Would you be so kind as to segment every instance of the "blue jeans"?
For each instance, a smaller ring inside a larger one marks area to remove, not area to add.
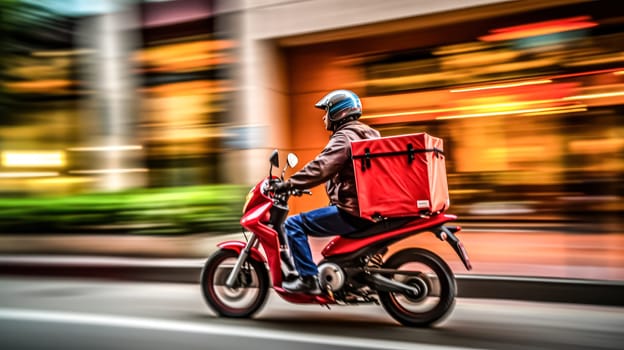
[[[311,251],[307,236],[323,237],[347,234],[357,231],[359,228],[345,219],[345,214],[340,212],[336,206],[328,206],[288,217],[285,223],[285,227],[296,268],[300,276],[316,276],[318,272],[317,266],[313,260]]]

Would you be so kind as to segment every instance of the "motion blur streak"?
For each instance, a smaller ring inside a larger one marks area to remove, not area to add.
[[[536,80],[534,81],[526,81],[514,83],[502,84],[488,86],[476,87],[459,89],[455,89],[449,90],[452,92],[463,92],[483,90],[496,89],[506,88],[513,87],[521,86],[534,85],[552,83],[552,80]]]
[[[56,151],[42,152],[23,152],[7,151],[2,153],[2,165],[6,167],[26,167],[30,166],[35,167],[61,167],[65,165],[65,156],[63,152]]]

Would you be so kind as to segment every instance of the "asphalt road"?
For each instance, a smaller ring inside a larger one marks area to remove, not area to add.
[[[3,349],[319,349],[621,349],[624,342],[624,309],[615,307],[459,298],[455,309],[448,319],[433,328],[414,329],[401,326],[386,315],[380,306],[334,307],[330,310],[314,305],[296,305],[285,303],[273,293],[264,309],[253,319],[238,320],[218,318],[205,306],[197,285],[191,284],[136,282],[121,282],[69,279],[9,277],[0,279],[0,338]]]

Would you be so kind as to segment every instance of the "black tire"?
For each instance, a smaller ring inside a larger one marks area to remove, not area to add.
[[[418,287],[426,292],[417,298],[409,297],[397,292],[379,292],[379,298],[385,310],[396,320],[405,326],[418,327],[426,327],[443,320],[452,310],[454,306],[456,293],[456,286],[454,274],[450,268],[439,256],[425,249],[411,248],[396,253],[389,258],[383,267],[390,269],[397,269],[409,263],[419,264],[418,268],[408,268],[404,270],[418,272],[420,273],[408,276],[399,274],[388,275],[386,276]],[[425,307],[424,310],[410,310],[410,307]]]
[[[236,251],[220,249],[210,256],[202,269],[200,283],[204,299],[211,308],[220,316],[235,318],[245,318],[250,317],[262,307],[266,300],[270,282],[267,270],[264,263],[250,258],[244,263],[238,278],[237,285],[233,288],[225,287],[225,281],[231,268],[239,257]]]

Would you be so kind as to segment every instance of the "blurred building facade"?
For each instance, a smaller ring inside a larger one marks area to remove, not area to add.
[[[235,45],[215,29],[214,1],[194,0],[166,1],[114,0],[99,1],[15,0],[2,2],[2,36],[6,39],[2,47],[2,104],[4,119],[0,124],[2,161],[0,172],[0,191],[5,195],[23,195],[53,193],[72,193],[95,190],[118,190],[137,187],[183,186],[228,181],[218,168],[228,101],[226,97],[233,85],[226,72],[235,58],[230,52]]]
[[[624,134],[622,119],[624,97],[623,22],[616,14],[614,1],[462,1],[342,1],[339,7],[329,0],[298,2],[274,1],[248,2],[242,13],[242,45],[244,113],[256,124],[265,125],[266,149],[247,150],[246,171],[233,171],[245,177],[240,181],[251,182],[265,171],[262,165],[270,147],[294,151],[305,161],[312,159],[327,142],[328,134],[323,129],[320,112],[311,106],[328,91],[339,88],[351,89],[361,96],[365,113],[362,120],[380,129],[382,136],[426,131],[445,140],[453,211],[485,218],[498,215],[547,216],[565,216],[568,220],[586,214],[603,213],[618,222],[621,211]],[[295,210],[306,210],[326,204],[326,200],[320,187],[315,198],[297,200]]]
[[[3,192],[80,191],[96,188],[114,189],[138,186],[171,186],[220,182],[251,184],[267,174],[267,157],[272,149],[298,153],[302,164],[316,156],[329,137],[313,104],[331,89],[348,88],[361,95],[365,113],[362,120],[378,128],[384,136],[426,131],[445,140],[453,212],[475,216],[508,215],[567,215],[601,212],[617,218],[621,213],[624,128],[621,122],[624,98],[624,22],[617,15],[617,1],[496,1],[326,0],[292,1],[281,0],[61,1],[12,0],[3,4],[12,14],[1,29],[11,44],[3,46],[3,119],[0,123],[3,158],[0,183]],[[322,188],[317,188],[313,197],[294,200],[293,211],[307,210],[327,203]]]

